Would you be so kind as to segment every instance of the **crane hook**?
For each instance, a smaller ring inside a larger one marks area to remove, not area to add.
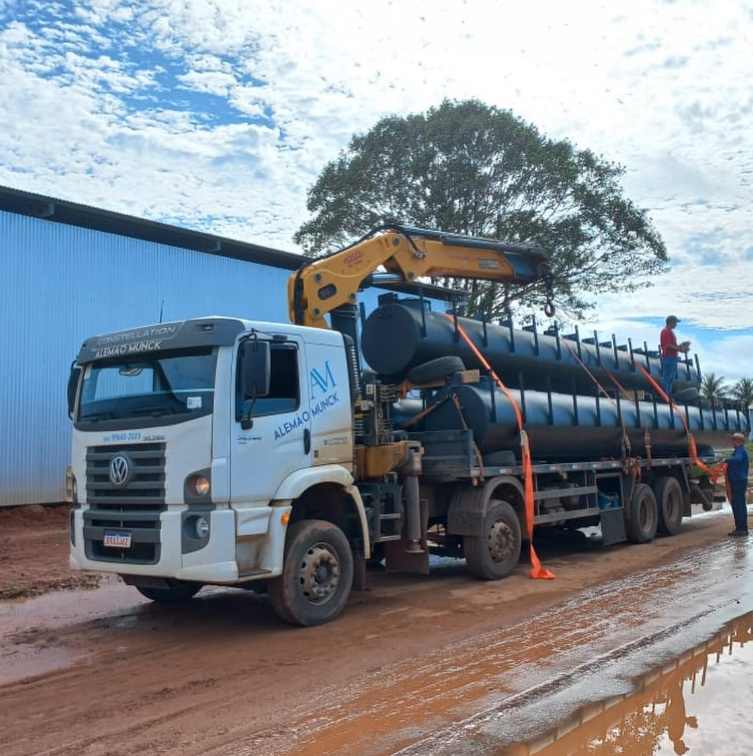
[[[554,276],[549,268],[547,269],[544,275],[544,280],[546,299],[544,307],[544,314],[549,318],[553,317],[555,313],[554,296]]]

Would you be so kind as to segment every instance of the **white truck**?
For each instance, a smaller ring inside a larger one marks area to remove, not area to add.
[[[67,396],[74,429],[69,477],[71,569],[116,573],[150,599],[163,603],[190,598],[205,584],[267,590],[275,613],[292,624],[312,625],[330,621],[342,611],[352,587],[363,587],[368,561],[385,558],[388,568],[427,573],[430,553],[465,557],[471,572],[486,580],[507,576],[519,561],[522,539],[536,523],[602,524],[606,541],[650,540],[659,525],[671,533],[689,510],[688,459],[654,460],[651,474],[658,486],[637,485],[621,459],[573,465],[541,465],[534,469],[537,503],[533,518],[526,510],[522,467],[514,458],[480,460],[470,429],[425,433],[396,430],[393,417],[397,388],[360,369],[353,312],[358,290],[381,268],[391,280],[412,281],[422,276],[453,275],[509,282],[533,282],[546,275],[546,253],[539,249],[399,227],[370,235],[346,250],[305,264],[288,285],[292,324],[219,317],[206,317],[141,327],[86,339],[71,372]],[[450,358],[425,366],[413,383],[444,386],[449,376],[463,383],[479,378]],[[600,507],[596,499],[604,490],[613,495],[614,507]]]

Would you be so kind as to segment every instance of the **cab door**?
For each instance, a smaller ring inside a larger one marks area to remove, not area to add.
[[[270,389],[268,395],[254,399],[245,395],[241,373],[244,349],[251,341],[241,342],[236,367],[236,393],[231,442],[230,499],[235,506],[264,506],[273,498],[281,482],[290,474],[311,464],[311,422],[305,351],[301,339],[295,336],[270,340]]]

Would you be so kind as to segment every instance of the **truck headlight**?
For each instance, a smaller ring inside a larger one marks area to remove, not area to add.
[[[191,505],[198,505],[203,509],[211,502],[212,494],[212,479],[211,470],[208,466],[207,468],[190,471],[184,479],[183,486],[183,495],[184,503]]]
[[[204,475],[195,475],[190,479],[189,486],[191,491],[195,496],[202,497],[206,497],[209,495],[211,487],[210,482]]]

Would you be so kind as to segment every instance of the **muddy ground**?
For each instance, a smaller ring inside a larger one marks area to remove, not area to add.
[[[369,590],[353,594],[343,615],[330,625],[304,629],[281,625],[264,597],[241,591],[207,588],[185,606],[155,606],[119,582],[67,572],[67,508],[45,511],[32,507],[0,513],[0,595],[9,598],[80,587],[38,598],[0,602],[0,752],[6,756],[77,756],[149,754],[305,754],[309,756],[393,753],[419,733],[427,715],[447,724],[460,704],[445,701],[418,715],[415,702],[430,700],[427,671],[443,669],[449,696],[465,669],[458,647],[483,652],[491,633],[515,633],[508,641],[515,674],[523,674],[532,662],[517,628],[530,621],[547,653],[562,653],[563,640],[554,638],[555,613],[563,608],[577,616],[599,601],[616,614],[577,632],[580,641],[590,642],[590,632],[605,638],[627,622],[616,618],[622,604],[635,604],[640,625],[642,595],[671,592],[691,608],[695,600],[693,586],[723,552],[731,560],[746,556],[753,543],[730,544],[731,514],[726,510],[690,518],[678,535],[640,546],[621,545],[603,549],[595,538],[573,537],[557,541],[543,537],[537,543],[539,555],[556,579],[531,581],[525,564],[505,581],[486,583],[471,579],[461,562],[442,566],[427,577],[370,572]],[[362,717],[381,712],[396,740],[382,733],[364,740]],[[549,663],[544,655],[535,660],[540,670]]]
[[[71,572],[68,568],[69,541],[68,536],[69,507],[65,505],[57,507],[32,505],[0,510],[0,599],[25,598],[59,590],[96,587],[99,582],[98,576]]]

